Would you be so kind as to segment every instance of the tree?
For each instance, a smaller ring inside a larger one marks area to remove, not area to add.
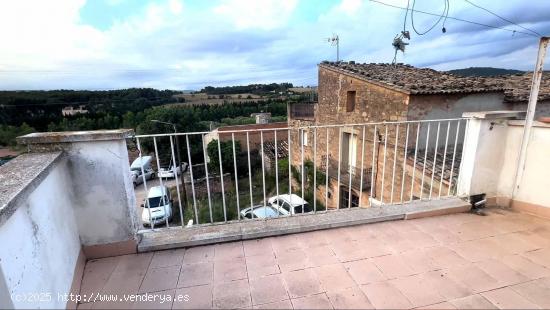
[[[233,146],[232,141],[220,141],[220,147],[222,164],[222,168],[225,173],[229,172],[230,173],[234,171]],[[218,151],[218,140],[212,140],[207,146],[207,151],[210,161],[209,168],[216,172],[219,172],[219,166],[220,164],[219,159],[220,155]],[[241,147],[239,142],[235,140],[235,153],[236,155],[241,153]]]

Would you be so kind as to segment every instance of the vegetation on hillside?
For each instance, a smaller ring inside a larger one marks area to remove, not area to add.
[[[458,69],[446,71],[449,73],[461,76],[486,76],[505,75],[509,75],[513,74],[524,73],[524,71],[512,69],[508,69],[488,67],[470,67],[468,68]]]
[[[268,94],[273,91],[278,92],[287,90],[293,87],[292,83],[273,83],[269,84],[253,84],[238,86],[226,86],[220,87],[206,86],[199,92],[211,95],[237,94],[248,93],[260,95],[264,95]]]

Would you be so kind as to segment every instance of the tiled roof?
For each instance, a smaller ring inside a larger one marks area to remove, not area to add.
[[[277,146],[277,151],[278,159],[287,158],[288,156],[288,142],[285,140],[281,140],[283,141],[278,141]],[[264,143],[264,149],[265,155],[271,159],[275,159],[275,142],[273,141],[268,141]]]
[[[416,161],[416,168],[418,172],[423,170],[425,161],[425,173],[428,177],[432,175],[432,170],[435,171],[435,180],[440,180],[442,172],[443,170],[443,183],[448,185],[451,177],[452,177],[452,184],[457,184],[459,171],[462,155],[462,145],[459,145],[454,153],[454,147],[449,145],[446,151],[446,155],[444,155],[445,151],[445,147],[439,147],[437,151],[437,156],[434,170],[434,157],[435,153],[433,149],[430,150],[426,153],[423,152],[426,150],[418,150]],[[409,148],[407,156],[410,165],[414,165],[414,156],[415,150],[410,150]],[[422,154],[427,155],[425,160]],[[445,157],[445,163],[443,163],[443,157]],[[453,154],[454,158],[454,165],[453,162]]]
[[[509,75],[497,76],[486,78],[492,83],[499,85],[503,85],[505,89],[505,102],[527,102],[529,97],[533,74],[532,72],[527,72],[523,74]],[[544,72],[541,83],[539,93],[538,100],[550,100],[550,72]]]
[[[463,77],[427,68],[417,68],[410,65],[403,64],[367,63],[360,64],[352,61],[348,62],[332,62],[324,61],[319,66],[335,70],[350,75],[367,80],[370,82],[403,91],[412,94],[433,94],[456,93],[470,93],[504,91],[504,85],[483,77]]]

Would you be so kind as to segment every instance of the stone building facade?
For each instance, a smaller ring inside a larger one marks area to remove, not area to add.
[[[365,206],[383,203],[397,203],[411,199],[446,196],[457,176],[466,121],[422,122],[408,122],[460,118],[464,112],[511,109],[510,103],[506,102],[503,86],[488,79],[459,77],[429,69],[416,68],[408,65],[372,64],[357,64],[353,62],[324,62],[319,64],[318,79],[318,102],[310,106],[313,117],[302,117],[290,106],[288,118],[291,139],[289,148],[292,165],[301,167],[302,153],[305,161],[312,160],[320,173],[326,174],[328,165],[328,188],[326,181],[317,187],[317,199],[329,208]],[[417,154],[414,162],[415,149]]]

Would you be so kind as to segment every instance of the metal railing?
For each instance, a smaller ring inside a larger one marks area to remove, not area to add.
[[[151,155],[159,165],[159,160],[176,162],[176,153],[180,151],[188,169],[179,174],[173,166],[173,179],[146,179],[143,165],[141,169],[142,184],[136,187],[137,195],[147,198],[152,187],[168,188],[167,197],[162,196],[162,205],[152,205],[151,199],[144,199],[140,218],[150,221],[151,229],[161,226],[181,226],[261,218],[265,219],[351,208],[352,204],[364,207],[379,205],[406,203],[416,199],[431,200],[455,195],[456,182],[460,169],[462,147],[468,120],[461,118],[452,119],[331,125],[229,131],[227,135],[214,139],[207,143],[206,138],[210,132],[198,132],[140,135],[133,137],[139,153],[138,159]],[[344,157],[355,153],[353,167]],[[155,221],[154,213],[163,214],[162,221]],[[236,137],[244,137],[245,144],[241,146]],[[265,152],[266,143],[275,151]],[[176,150],[176,139],[180,139],[180,149]],[[341,192],[349,195],[348,199],[341,199]],[[201,167],[200,176],[196,167]],[[265,165],[268,160],[274,164]],[[159,213],[158,208],[165,210]]]

